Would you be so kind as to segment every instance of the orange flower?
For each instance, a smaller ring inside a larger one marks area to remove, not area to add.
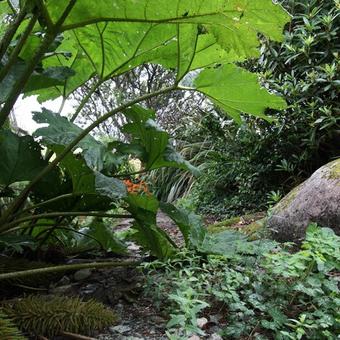
[[[150,195],[152,195],[151,194],[146,183],[144,181],[140,180],[139,182],[135,183],[130,180],[131,179],[127,179],[123,181],[125,184],[127,188],[128,193],[135,194],[144,193]]]

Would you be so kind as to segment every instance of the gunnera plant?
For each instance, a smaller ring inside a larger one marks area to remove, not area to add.
[[[63,332],[67,332],[90,335],[96,330],[100,330],[115,323],[117,316],[109,309],[102,304],[93,300],[83,301],[79,298],[75,297],[42,296],[37,295],[16,300],[13,304],[4,307],[5,313],[9,316],[22,332],[33,335],[40,336],[46,336],[50,337],[55,336]]]
[[[25,340],[25,338],[14,324],[10,318],[5,314],[1,311],[0,312],[0,339],[7,340]]]

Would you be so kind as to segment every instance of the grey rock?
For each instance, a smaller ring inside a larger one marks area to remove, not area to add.
[[[268,226],[272,233],[272,237],[278,241],[283,242],[289,241],[299,243],[304,239],[306,229],[310,223],[315,222],[321,226],[333,229],[336,234],[340,235],[340,158],[323,166],[313,173],[311,177],[288,193],[272,210],[267,222]]]
[[[223,339],[219,334],[215,333],[214,333],[210,335],[208,339],[209,340],[223,340]]]
[[[129,332],[131,329],[131,327],[126,325],[116,325],[118,326],[111,327],[109,328],[110,332],[115,333],[123,334]]]
[[[77,271],[76,271],[73,276],[75,281],[82,281],[90,277],[91,275],[91,269],[81,269]]]
[[[158,324],[162,324],[163,327],[164,323],[166,323],[166,319],[163,318],[163,317],[156,315],[154,315],[150,317],[151,321],[155,324],[157,325]]]
[[[192,336],[187,339],[190,340],[200,340],[201,338],[200,337],[196,335],[192,335]]]
[[[81,293],[84,294],[93,294],[98,288],[98,284],[92,283],[93,284],[88,284],[83,287],[82,286]]]
[[[204,317],[200,318],[198,318],[197,321],[197,325],[199,328],[203,328],[208,322],[208,319]]]
[[[221,315],[217,314],[215,315],[209,315],[209,320],[210,322],[215,324],[219,324],[219,322],[222,317]]]
[[[73,286],[70,283],[69,285],[65,285],[56,287],[50,290],[50,294],[61,295],[68,295],[74,292]]]
[[[131,242],[128,246],[127,249],[131,251],[137,251],[141,249],[141,248],[140,246],[136,244]]]
[[[70,284],[71,281],[69,277],[65,275],[66,276],[64,276],[59,280],[57,284],[58,286],[62,286]]]

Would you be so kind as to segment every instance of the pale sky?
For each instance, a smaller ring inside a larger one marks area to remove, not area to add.
[[[36,130],[39,125],[33,121],[31,113],[35,111],[40,111],[42,107],[44,107],[54,112],[58,112],[62,101],[61,97],[56,99],[52,101],[47,101],[42,104],[39,103],[36,96],[32,96],[22,99],[22,96],[19,97],[15,105],[13,110],[15,118],[19,127],[27,132],[31,133]],[[61,113],[64,116],[69,116],[74,112],[73,105],[72,101],[66,101],[63,109]]]

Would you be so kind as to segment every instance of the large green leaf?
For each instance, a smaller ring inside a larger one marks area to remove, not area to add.
[[[73,69],[66,67],[52,67],[44,70],[40,73],[34,72],[31,76],[24,89],[24,92],[31,93],[31,92],[36,93],[36,91],[48,88],[52,88],[55,86],[62,85],[68,78],[72,77],[76,73]],[[4,79],[0,84],[0,104],[6,101],[10,92],[16,81],[24,72],[26,68],[26,64],[20,61],[11,68]]]
[[[257,75],[249,72],[232,64],[228,64],[220,67],[206,69],[202,71],[194,81],[194,88],[206,95],[222,108],[237,121],[240,122],[240,113],[246,113],[263,118],[269,118],[264,115],[265,108],[284,109],[286,105],[285,101],[280,97],[268,93],[266,89],[259,87]]]
[[[259,0],[255,1],[245,0],[177,0],[173,1],[159,0],[114,0],[109,2],[105,0],[76,2],[65,22],[62,43],[52,52],[43,59],[43,67],[67,66],[72,68],[76,74],[68,78],[61,84],[25,92],[29,95],[38,93],[40,102],[60,96],[66,97],[95,74],[104,79],[120,74],[144,63],[157,63],[169,68],[177,69],[177,80],[182,79],[188,71],[219,63],[233,62],[258,54],[258,31],[271,38],[280,41],[283,27],[289,18],[280,6],[272,4],[271,0]],[[47,7],[53,20],[56,21],[70,2],[66,0],[46,2]],[[36,35],[31,37],[31,48],[27,48],[30,54],[37,47],[39,37]]]
[[[58,168],[42,178],[34,187],[30,196],[34,202],[39,203],[60,196],[68,195],[58,200],[42,206],[37,210],[43,212],[50,211],[107,211],[115,207],[120,198],[126,197],[127,192],[125,184],[119,180],[114,178],[105,176],[99,172],[91,170],[80,156],[74,155],[70,153],[60,163]],[[58,155],[65,147],[54,145],[49,147]],[[70,198],[69,194],[74,194]]]
[[[134,148],[130,148],[131,152],[135,151],[141,158],[145,166],[146,171],[163,167],[174,167],[192,171],[192,172],[197,175],[199,171],[188,162],[184,160],[182,156],[176,152],[169,141],[169,135],[158,126],[151,118],[155,113],[136,105],[124,112],[125,116],[129,119],[130,123],[126,124],[122,129],[133,136],[131,143]],[[129,148],[126,144],[124,148]]]
[[[155,48],[161,46],[167,41],[176,36],[176,28],[172,25],[154,25],[142,23],[100,23],[80,28],[74,31],[74,37],[81,48],[86,54],[95,68],[99,76],[103,78],[110,74],[119,73],[120,68],[127,70],[131,68],[135,64],[134,59],[139,59],[138,64],[149,60],[148,52]]]
[[[75,70],[64,66],[58,67],[51,67],[44,69],[42,73],[38,74],[33,74],[24,89],[24,93],[38,90],[43,88],[47,88],[63,84],[67,79],[75,75]]]
[[[63,30],[73,30],[75,44],[84,51],[99,76],[104,77],[122,72],[146,62],[159,63],[168,67],[176,67],[178,72],[177,78],[181,79],[190,68],[196,52],[200,33],[207,29],[217,42],[227,51],[236,51],[230,53],[229,58],[238,55],[237,59],[256,55],[258,43],[257,36],[258,32],[266,34],[269,38],[280,40],[284,24],[290,19],[280,6],[274,4],[269,0],[259,0],[255,1],[243,0],[177,0],[173,1],[163,0],[116,0],[112,1],[100,0],[94,2],[90,0],[85,0],[75,4],[64,24]],[[57,21],[69,2],[65,0],[47,2],[48,9],[53,20]],[[210,64],[217,62],[220,57],[220,53],[210,53]],[[204,30],[200,29],[204,24]]]
[[[176,224],[179,228],[184,237],[187,246],[191,245],[199,249],[204,242],[207,232],[203,225],[201,218],[197,215],[192,212],[187,211],[183,209],[178,208],[171,204],[167,203],[161,203],[160,207],[162,211],[168,215]]]
[[[95,191],[101,195],[104,196],[108,197],[112,199],[122,198],[126,196],[127,192],[125,184],[121,181],[115,178],[106,176],[99,172],[95,171],[94,173],[95,177]]]
[[[151,254],[160,258],[167,258],[174,254],[176,247],[175,243],[170,238],[162,229],[157,226],[156,219],[159,203],[155,197],[150,195],[139,195],[129,194],[125,199],[128,205],[127,209],[132,215],[135,220],[132,227],[137,231],[133,236],[133,237],[142,247],[151,252]]]
[[[145,213],[152,213],[152,215],[148,215],[148,219],[147,217],[149,223],[156,223],[156,214],[158,210],[159,206],[159,201],[152,195],[141,195],[129,194],[125,199],[129,206],[129,211],[135,215],[140,218],[143,218],[142,214]]]
[[[167,234],[155,224],[150,224],[137,220],[133,223],[133,227],[137,232],[133,234],[133,239],[139,244],[146,250],[150,251],[151,254],[161,259],[169,258],[175,254],[176,248],[173,243],[171,243]]]
[[[60,165],[68,174],[72,180],[74,194],[82,194],[95,195],[98,200],[100,196],[115,200],[125,197],[127,193],[125,184],[121,181],[115,178],[106,176],[99,172],[91,170],[86,164],[82,158],[71,153],[70,153],[61,161]],[[57,154],[64,148],[59,146],[53,146],[51,147]]]
[[[7,1],[4,1],[0,2],[0,39],[2,39],[2,37],[6,30],[8,26],[8,22],[7,24],[4,19],[6,17],[7,13],[11,13],[10,7],[8,5]]]
[[[31,136],[23,136],[21,137],[8,130],[2,130],[0,133],[0,153],[1,157],[0,166],[0,184],[7,186],[15,182],[32,180],[36,175],[40,173],[43,168],[47,166],[47,162],[42,159],[41,154],[41,148],[38,143],[35,142]]]
[[[93,245],[94,247],[98,246],[98,242],[104,250],[118,254],[125,255],[127,254],[126,247],[122,242],[115,237],[113,230],[102,222],[98,220],[94,220],[90,225],[82,229],[81,228],[81,232],[91,237],[91,238],[86,237],[82,238],[80,242],[79,241],[79,246],[89,246]],[[91,239],[94,238],[95,240]]]
[[[271,251],[276,247],[277,247],[277,243],[271,240],[264,239],[252,241],[248,240],[246,235],[240,232],[231,230],[227,230],[217,233],[207,233],[203,241],[200,245],[198,249],[202,252],[209,254],[217,254],[222,255],[226,257],[235,258],[235,254],[241,254],[254,255],[261,256]]]
[[[245,59],[245,57],[237,54],[234,50],[226,50],[221,47],[217,42],[216,38],[211,34],[208,33],[199,35],[196,48],[196,52],[193,59],[190,69],[193,70],[213,65],[217,63],[220,64],[224,64],[236,61],[241,61]]]
[[[289,15],[279,6],[273,4],[272,0],[228,0],[228,6],[229,11],[225,14],[224,22],[219,25],[215,25],[211,24],[207,25],[208,31],[214,35],[221,46],[227,49],[231,48],[239,55],[249,57],[258,55],[258,41],[257,36],[259,32],[274,40],[281,41],[283,38],[283,27],[290,19]]]
[[[134,22],[166,24],[197,23],[219,27],[221,34],[223,29],[227,30],[229,36],[237,35],[230,42],[231,47],[237,47],[240,42],[236,41],[236,37],[243,39],[244,43],[252,46],[253,42],[249,37],[257,32],[261,32],[273,39],[281,39],[283,25],[289,20],[288,15],[278,6],[273,4],[271,0],[212,0],[208,1],[204,0],[176,0],[172,1],[164,0],[116,0],[112,1],[100,0],[94,2],[91,0],[84,0],[81,2],[77,2],[64,23],[64,29],[70,29],[83,26],[90,23],[95,23],[103,21],[122,22]],[[53,20],[58,20],[69,2],[65,0],[47,2],[48,9]],[[245,27],[249,30],[243,29],[246,35],[238,37],[236,32],[239,27]]]
[[[177,67],[177,79],[181,79],[190,70],[193,59],[196,51],[196,47],[198,38],[198,25],[183,25],[177,24],[177,48],[178,54],[177,58],[178,62]]]
[[[69,96],[72,92],[84,83],[95,74],[95,69],[89,59],[79,47],[77,43],[74,40],[73,34],[65,32],[62,41],[55,50],[43,59],[42,64],[45,69],[59,67],[66,67],[71,69],[74,71],[74,75],[66,79],[61,83],[54,86],[33,91],[29,91],[25,90],[25,96],[34,95],[38,95],[39,102],[44,102],[44,101],[57,98],[61,96],[65,97]]]
[[[43,108],[41,112],[34,112],[33,119],[38,123],[47,123],[49,126],[37,129],[34,134],[35,137],[40,137],[45,145],[62,145],[66,146],[76,138],[83,130],[79,127],[71,122],[66,118],[61,116],[58,114],[44,108]],[[90,135],[88,135],[81,140],[77,146],[82,149],[81,154],[83,155],[87,165],[91,168],[100,171],[103,169],[103,164],[104,156],[107,151],[105,146]]]

